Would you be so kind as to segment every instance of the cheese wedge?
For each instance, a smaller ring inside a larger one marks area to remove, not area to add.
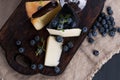
[[[49,23],[61,9],[61,7],[59,3],[58,6],[54,9],[48,12],[42,16],[37,18],[33,18],[31,19],[31,23],[32,23],[36,30],[40,30],[41,29]],[[39,6],[44,6],[51,1],[40,1],[42,2],[38,1],[39,2],[35,1],[37,2],[27,2],[26,5],[26,10],[29,17],[31,17],[33,13],[35,13],[37,10]]]
[[[26,11],[29,18],[31,18],[33,14],[37,11],[39,6],[43,7],[44,6],[50,2],[51,1],[36,1],[32,2],[26,2],[25,7],[26,7]]]
[[[80,36],[81,30],[80,28],[71,29],[59,30],[47,28],[47,29],[49,33],[49,34],[54,35],[58,35],[64,37],[75,37]]]
[[[61,58],[62,48],[62,43],[60,43],[56,41],[54,36],[49,36],[48,38],[47,45],[45,58],[45,62],[44,65],[47,66],[53,67],[58,65],[59,64],[60,56]]]

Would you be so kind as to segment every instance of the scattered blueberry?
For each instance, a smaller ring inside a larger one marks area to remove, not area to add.
[[[113,12],[112,10],[108,10],[107,12],[110,16],[111,14],[112,16]]]
[[[30,43],[31,46],[34,46],[36,44],[35,40],[31,40]]]
[[[92,44],[93,42],[94,44],[94,39],[92,38],[88,38],[88,42]]]
[[[83,27],[82,30],[84,33],[88,31],[88,28],[87,27]]]
[[[120,28],[118,28],[117,31],[118,32],[120,33]]]
[[[106,20],[104,18],[101,23],[103,24],[101,25],[105,25],[106,24]]]
[[[37,35],[36,37],[35,35],[35,40],[36,42],[40,41],[40,37]]]
[[[99,24],[101,23],[97,22],[95,24],[97,27],[101,25]]]
[[[41,70],[45,67],[41,64],[39,64],[38,67],[39,70]]]
[[[105,17],[105,13],[103,11],[100,15],[102,18]]]
[[[109,36],[114,37],[115,36],[115,32],[114,31],[110,31],[109,34]]]
[[[106,32],[102,32],[104,33],[101,33],[104,38],[107,34]]]
[[[69,47],[66,45],[63,46],[63,51],[66,52],[69,50]]]
[[[97,26],[94,25],[92,28],[93,31],[96,31],[97,30]]]
[[[59,67],[55,67],[54,70],[57,74],[58,73],[60,72],[60,68]]]
[[[18,49],[19,53],[24,53],[25,49],[22,47],[21,47]]]
[[[17,40],[16,43],[17,46],[20,46],[22,42],[19,40]]]
[[[32,64],[31,67],[31,69],[35,70],[37,68],[36,64]]]
[[[118,30],[115,28],[113,28],[112,31],[116,32]]]
[[[88,34],[88,38],[92,38],[92,32],[89,32]]]
[[[103,33],[105,30],[102,26],[99,30],[100,33]]]
[[[111,15],[110,17],[110,21],[114,21],[114,19]]]
[[[59,36],[56,36],[56,41],[59,42],[63,42],[63,37]]]
[[[60,30],[64,28],[63,24],[59,24],[57,27],[58,30]]]
[[[95,36],[97,36],[97,32],[96,31],[92,31],[92,35]]]
[[[57,21],[54,21],[50,24],[52,24],[52,28],[56,28],[58,23]]]
[[[99,51],[97,50],[93,50],[93,55],[98,56],[99,55]]]
[[[111,7],[109,6],[105,9],[107,9],[107,11],[111,10]]]
[[[71,48],[74,46],[72,42],[71,41],[67,43],[68,47]]]
[[[106,29],[108,28],[108,25],[106,24],[102,26]]]

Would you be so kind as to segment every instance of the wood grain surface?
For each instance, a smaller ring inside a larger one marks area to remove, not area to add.
[[[107,36],[107,38],[103,38],[99,35],[94,39],[96,40],[95,44],[92,45],[88,44],[86,40],[84,42],[75,55],[65,71],[62,75],[54,77],[42,76],[44,75],[39,74],[31,76],[25,76],[18,73],[11,68],[10,69],[9,65],[8,65],[4,55],[5,52],[4,51],[1,47],[0,50],[0,79],[3,80],[36,80],[91,80],[90,77],[92,77],[93,75],[91,76],[92,72],[93,71],[97,68],[98,69],[102,66],[101,62],[109,60],[110,58],[107,57],[113,57],[111,56],[118,52],[119,52],[120,48],[120,43],[119,41],[120,37],[118,32],[114,38],[111,38]],[[3,18],[2,20],[0,17],[0,20],[1,24],[0,25],[3,25],[4,23],[8,18],[8,17],[6,18],[5,16],[10,16],[10,12],[13,12],[17,5],[17,3],[20,1],[13,0],[7,1],[9,0],[0,0],[0,14],[3,13],[0,16],[1,17],[2,16]],[[119,0],[114,0],[116,1],[111,0],[107,0],[107,2],[105,7],[106,9],[106,6],[112,6],[112,7],[114,11],[114,15],[116,23],[116,27],[120,26],[120,13],[119,15],[120,11],[119,9],[120,5]],[[100,50],[101,53],[99,57],[94,57],[91,53],[91,52],[93,49],[97,49]],[[100,65],[96,67],[97,63],[100,64]],[[11,7],[10,4],[12,4],[12,6],[16,6],[15,7]],[[5,10],[5,8],[7,4],[7,8]],[[4,15],[5,13],[3,12],[6,12],[6,15]],[[104,46],[102,45],[107,44]],[[105,60],[105,58],[107,58],[107,59]],[[2,4],[2,8],[1,6]],[[10,9],[10,11],[8,10]],[[109,43],[110,42],[112,43]]]
[[[67,44],[67,42],[72,41],[74,46],[72,49],[67,52],[68,53],[62,52],[62,54],[60,60],[60,64],[57,66],[61,69],[60,73],[55,73],[54,68],[55,67],[50,67],[44,66],[43,70],[36,69],[36,70],[31,69],[31,65],[34,64],[44,64],[45,52],[39,56],[36,57],[36,55],[34,53],[36,49],[36,47],[32,47],[29,45],[29,41],[33,38],[34,38],[35,35],[39,35],[41,37],[45,40],[45,44],[47,44],[47,39],[49,35],[49,34],[46,29],[46,27],[45,27],[41,30],[40,31],[36,31],[35,29],[28,18],[26,13],[25,4],[26,1],[34,1],[32,0],[23,0],[18,7],[14,12],[10,18],[9,18],[7,22],[2,28],[0,31],[0,43],[4,49],[6,53],[6,58],[8,62],[9,65],[14,69],[19,72],[23,74],[29,75],[39,73],[46,75],[53,76],[60,74],[65,70],[70,61],[81,44],[85,38],[87,33],[80,33],[82,34],[78,37],[68,38],[64,38],[64,44]],[[103,8],[105,0],[97,0],[99,1],[93,0],[88,0],[87,3],[87,4],[83,11],[80,12],[76,14],[76,10],[74,10],[74,7],[71,9],[70,10],[75,13],[73,13],[76,19],[77,20],[81,19],[79,20],[81,21],[77,22],[78,26],[78,28],[82,28],[81,29],[85,26],[88,27],[88,31],[92,26],[93,22],[95,21],[97,17],[100,13]],[[18,40],[22,41],[22,47],[26,48],[25,49],[25,53],[21,54],[19,54],[17,47],[15,44],[15,41]],[[24,66],[19,63],[16,60],[16,56],[17,56],[19,55],[23,56],[26,60],[22,62],[24,62],[27,61],[27,63],[24,63],[28,66]],[[38,45],[42,44],[40,43],[36,44]],[[71,5],[68,6],[72,7]],[[68,9],[69,11],[69,8]],[[28,61],[27,60],[28,58]]]

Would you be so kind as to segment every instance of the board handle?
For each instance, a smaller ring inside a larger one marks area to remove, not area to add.
[[[8,62],[8,63],[12,68],[21,73],[28,75],[32,75],[37,73],[37,70],[35,70],[31,69],[31,60],[27,57],[21,54],[14,54],[14,57],[13,55],[11,56],[10,56],[6,54],[6,58]]]

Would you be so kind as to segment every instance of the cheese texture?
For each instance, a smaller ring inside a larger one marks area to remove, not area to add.
[[[47,45],[45,58],[45,62],[44,65],[47,66],[53,67],[58,65],[59,64],[59,60],[61,56],[62,50],[62,43],[60,43],[56,41],[54,36],[49,36],[48,38]]]
[[[64,37],[76,37],[80,35],[81,31],[82,30],[78,28],[72,29],[59,30],[47,28],[47,29],[49,33],[49,34],[54,35],[58,35]]]

